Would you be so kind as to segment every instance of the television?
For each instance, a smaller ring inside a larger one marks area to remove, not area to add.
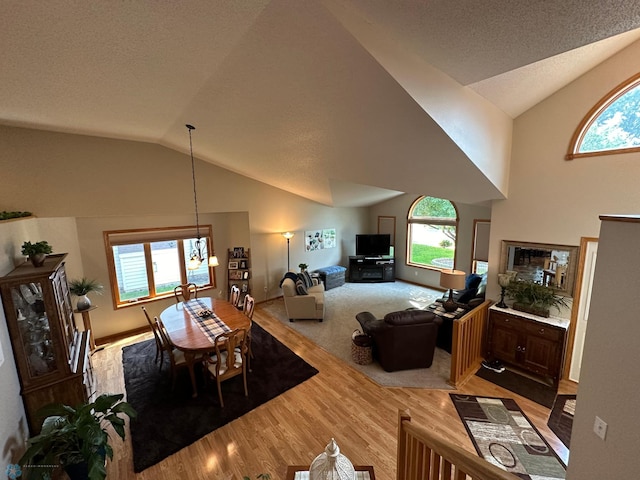
[[[356,234],[356,255],[361,256],[374,256],[389,255],[390,249],[390,234]]]

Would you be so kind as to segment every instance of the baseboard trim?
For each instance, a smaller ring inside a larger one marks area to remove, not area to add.
[[[131,336],[138,335],[144,333],[150,332],[150,326],[146,326],[144,327],[138,327],[138,328],[103,337],[97,338],[95,340],[96,345],[103,345],[115,342],[127,338]]]

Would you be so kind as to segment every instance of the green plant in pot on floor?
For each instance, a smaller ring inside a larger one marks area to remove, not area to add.
[[[83,278],[76,280],[71,280],[69,283],[69,291],[74,295],[78,297],[77,310],[81,311],[89,309],[92,305],[90,300],[87,295],[92,292],[99,294],[102,293],[103,286],[95,280],[91,280],[83,277]]]
[[[553,307],[560,311],[560,307],[569,307],[564,297],[557,294],[555,289],[530,281],[517,280],[519,281],[511,281],[505,288],[505,292],[508,297],[514,300],[513,307],[514,309],[530,313],[544,317],[548,317],[550,313],[550,309]]]
[[[48,479],[57,465],[61,465],[72,480],[104,480],[106,476],[105,462],[107,457],[111,459],[114,453],[109,443],[107,428],[109,424],[123,441],[125,437],[125,421],[120,414],[133,418],[138,414],[127,402],[122,401],[124,394],[102,394],[93,402],[83,404],[75,408],[60,404],[51,404],[42,408],[39,413],[45,416],[40,434],[29,439],[27,450],[19,461],[25,479]]]

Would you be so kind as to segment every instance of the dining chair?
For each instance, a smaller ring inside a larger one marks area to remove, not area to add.
[[[254,357],[252,347],[252,337],[251,333],[252,319],[254,311],[255,305],[255,299],[251,295],[247,294],[244,298],[243,309],[243,313],[250,319],[249,326],[247,333],[248,355],[248,369],[251,373],[251,361]]]
[[[234,307],[239,308],[240,308],[240,290],[238,286],[236,285],[232,285],[230,291],[230,302]]]
[[[144,305],[141,308],[144,313],[148,323],[154,335],[156,346],[156,353],[155,360],[156,364],[160,359],[160,367],[162,366],[163,360],[164,351],[163,344],[156,326],[155,322],[151,320],[151,319]]]
[[[181,301],[187,301],[193,298],[197,298],[197,288],[196,284],[192,283],[184,284],[174,287],[174,293],[177,303]]]
[[[220,334],[214,339],[215,356],[209,359],[207,363],[207,369],[216,380],[219,398],[221,407],[224,407],[221,386],[221,382],[239,375],[243,375],[244,388],[245,396],[248,396],[247,381],[247,334],[245,329],[237,329],[232,331]]]
[[[167,351],[169,355],[171,371],[170,369],[172,385],[172,391],[175,387],[176,377],[178,368],[187,367],[188,365],[184,353],[180,350],[175,348],[171,342],[161,319],[154,317],[155,322],[161,338],[163,346],[162,345],[163,350]],[[200,359],[195,361],[202,361],[201,357]]]

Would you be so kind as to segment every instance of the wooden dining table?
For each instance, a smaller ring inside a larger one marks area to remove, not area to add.
[[[194,370],[195,360],[198,355],[216,351],[213,342],[202,330],[184,304],[189,304],[197,310],[201,309],[203,304],[214,313],[230,330],[241,329],[249,330],[251,323],[250,319],[241,311],[225,300],[208,297],[201,297],[184,302],[179,302],[167,308],[160,313],[160,318],[174,347],[184,352],[186,362],[191,380],[193,392],[193,397],[197,397],[197,388]]]

